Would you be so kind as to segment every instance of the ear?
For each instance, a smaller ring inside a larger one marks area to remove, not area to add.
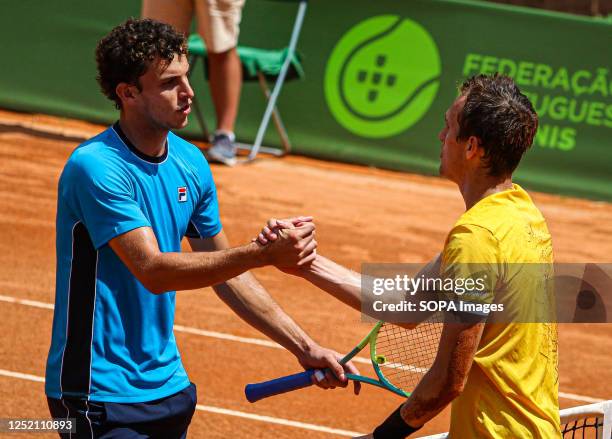
[[[139,92],[137,87],[124,82],[120,82],[116,87],[116,91],[117,95],[121,100],[124,104],[128,104],[134,101]]]
[[[465,151],[467,159],[471,159],[480,156],[483,152],[479,145],[479,139],[475,136],[470,136],[466,143],[466,147]]]

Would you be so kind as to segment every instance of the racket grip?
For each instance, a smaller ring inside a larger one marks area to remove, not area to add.
[[[313,370],[308,370],[303,372],[255,384],[248,384],[245,388],[245,395],[248,401],[253,403],[261,399],[299,389],[312,385],[312,375],[316,372]]]

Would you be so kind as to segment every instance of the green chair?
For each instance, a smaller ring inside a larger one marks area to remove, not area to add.
[[[292,148],[285,128],[276,105],[280,92],[285,81],[303,78],[304,72],[296,47],[306,9],[306,0],[301,0],[299,4],[298,12],[288,48],[277,50],[238,46],[237,50],[242,66],[244,82],[256,81],[258,82],[267,101],[267,105],[254,141],[253,145],[237,144],[238,149],[245,149],[250,151],[246,161],[251,161],[255,159],[259,151],[279,156],[289,153]],[[191,34],[188,40],[189,58],[191,67],[190,75],[199,59],[203,59],[206,79],[208,79],[207,51],[204,42],[198,34]],[[280,136],[283,149],[263,147],[262,142],[269,123],[271,117]],[[197,100],[194,96],[193,103],[196,117],[205,137],[209,136],[208,130]],[[271,93],[267,81],[276,81]]]

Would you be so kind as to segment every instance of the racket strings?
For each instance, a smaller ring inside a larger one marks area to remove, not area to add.
[[[386,379],[394,386],[408,392],[412,391],[434,362],[437,352],[443,324],[441,316],[434,315],[414,329],[410,330],[386,323],[381,326],[376,339],[376,355],[378,359],[380,370]]]

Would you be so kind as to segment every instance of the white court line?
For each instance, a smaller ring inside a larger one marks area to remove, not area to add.
[[[338,429],[295,421],[255,414],[242,412],[209,406],[197,405],[196,409],[213,413],[238,417],[269,423],[315,431],[332,434],[351,437],[360,436],[364,434],[345,430]]]
[[[36,375],[27,374],[0,369],[0,375],[3,376],[14,378],[44,383],[45,381],[44,377],[34,376]]]
[[[365,434],[356,432],[307,423],[251,413],[244,412],[211,406],[198,404],[195,409],[206,412],[230,416],[262,422],[297,428],[324,433],[332,434],[349,437],[359,436]],[[43,377],[0,369],[0,376],[3,376],[44,383],[45,379]]]
[[[24,299],[20,299],[13,297],[8,296],[0,295],[0,301],[25,305],[40,308],[49,309],[53,310],[54,306],[53,304],[36,301],[28,300]]]
[[[237,336],[220,332],[204,330],[175,324],[173,329],[178,332],[182,332],[197,335],[231,341],[262,346],[271,348],[284,349],[281,345],[269,340]]]
[[[408,364],[408,365],[400,363],[386,362],[381,365],[381,369],[387,368],[396,369],[413,373],[425,374],[429,369],[416,366]],[[371,363],[371,360],[365,360],[369,363]]]
[[[218,339],[262,346],[271,348],[284,349],[278,344],[269,340],[254,338],[237,336],[225,333],[204,330],[197,328],[183,326],[174,324],[174,328],[177,332],[181,332],[208,337]],[[53,304],[30,300],[20,299],[9,296],[0,295],[0,301],[47,309],[54,309]],[[596,398],[575,394],[573,393],[559,392],[559,397],[576,401],[591,403],[603,402],[606,399]],[[372,364],[369,358],[355,357],[352,361],[357,363],[366,364]]]
[[[597,403],[606,401],[604,399],[596,398],[574,394],[573,393],[559,392],[559,396],[563,398],[579,401],[591,403]]]

